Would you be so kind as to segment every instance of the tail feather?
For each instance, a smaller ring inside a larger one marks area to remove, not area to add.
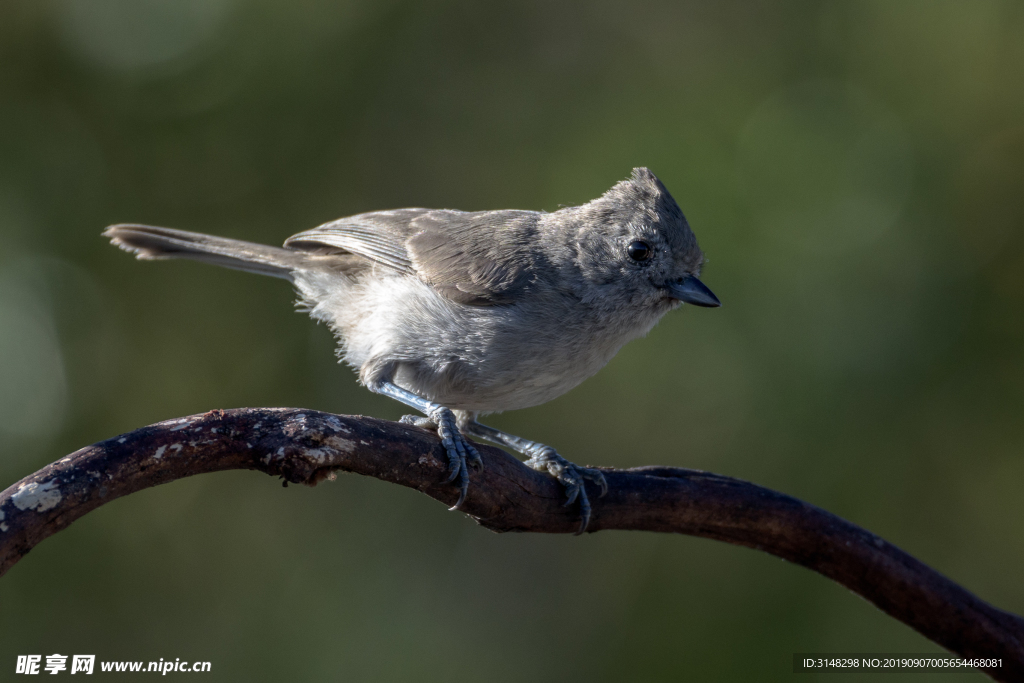
[[[292,281],[294,271],[308,264],[310,256],[294,250],[173,229],[133,224],[120,224],[107,227],[103,233],[112,243],[144,260],[183,258],[254,273],[272,276]]]

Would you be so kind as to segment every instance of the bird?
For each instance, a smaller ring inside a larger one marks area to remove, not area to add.
[[[468,212],[448,209],[407,208],[363,213],[335,220],[291,236],[277,247],[174,229],[136,224],[113,224],[102,232],[113,244],[144,260],[183,258],[288,280],[297,291],[299,308],[330,327],[338,339],[338,357],[356,371],[362,386],[418,410],[424,417],[404,416],[402,422],[436,430],[448,458],[447,481],[460,489],[453,511],[464,505],[470,485],[470,469],[480,470],[484,463],[468,436],[499,444],[526,456],[525,465],[555,477],[565,489],[567,507],[579,500],[580,534],[586,530],[593,510],[585,485],[590,481],[604,496],[609,485],[599,469],[575,465],[551,447],[479,423],[479,416],[540,405],[572,389],[604,367],[624,344],[649,332],[665,314],[683,304],[716,308],[722,303],[699,278],[705,257],[681,209],[660,180],[648,168],[640,167],[595,200],[554,211],[501,210]]]

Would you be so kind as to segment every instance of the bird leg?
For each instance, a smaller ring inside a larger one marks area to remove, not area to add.
[[[393,398],[425,414],[426,418],[411,416],[404,416],[401,421],[406,424],[413,424],[417,426],[436,429],[449,459],[447,483],[459,478],[460,495],[456,504],[449,509],[456,510],[461,506],[467,495],[469,483],[469,474],[468,465],[472,464],[478,470],[483,468],[482,459],[469,440],[465,438],[459,429],[453,410],[422,398],[388,381],[380,381],[368,387],[373,391]]]
[[[608,485],[604,476],[600,470],[578,466],[560,456],[552,447],[509,434],[475,421],[470,421],[462,426],[466,432],[472,435],[515,450],[528,457],[524,464],[538,471],[546,472],[556,478],[565,488],[567,496],[566,507],[579,499],[582,520],[576,535],[582,534],[588,526],[591,514],[591,505],[585,489],[584,480],[590,480],[600,487],[602,497],[608,492]]]

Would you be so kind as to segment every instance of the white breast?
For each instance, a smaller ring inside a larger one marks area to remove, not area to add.
[[[557,296],[543,300],[529,298],[512,306],[467,306],[453,303],[413,276],[379,273],[375,276],[354,281],[340,276],[310,275],[296,282],[313,317],[328,322],[340,338],[343,359],[359,372],[364,383],[387,378],[376,374],[394,369],[393,381],[418,395],[454,409],[488,413],[538,405],[563,394],[603,367],[626,342],[646,333],[660,319],[661,312],[631,320],[607,321],[572,298]]]

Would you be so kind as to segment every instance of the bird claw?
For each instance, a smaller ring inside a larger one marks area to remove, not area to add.
[[[460,494],[456,503],[449,510],[458,510],[466,499],[469,485],[469,466],[480,472],[483,468],[483,460],[470,441],[466,439],[458,428],[454,414],[449,408],[439,407],[431,412],[428,418],[407,415],[402,418],[400,422],[428,428],[435,428],[448,456],[448,476],[445,481],[450,483],[458,479]]]
[[[399,421],[402,424],[410,425],[428,429],[436,429],[436,425],[430,418],[414,415],[407,414],[402,416]]]
[[[595,483],[600,487],[599,497],[603,497],[608,491],[608,484],[601,470],[579,466],[565,459],[549,446],[542,446],[531,453],[525,464],[538,471],[545,471],[557,479],[565,487],[567,498],[564,506],[568,507],[578,500],[582,519],[576,535],[583,534],[589,523],[592,509],[585,487],[586,479]]]

